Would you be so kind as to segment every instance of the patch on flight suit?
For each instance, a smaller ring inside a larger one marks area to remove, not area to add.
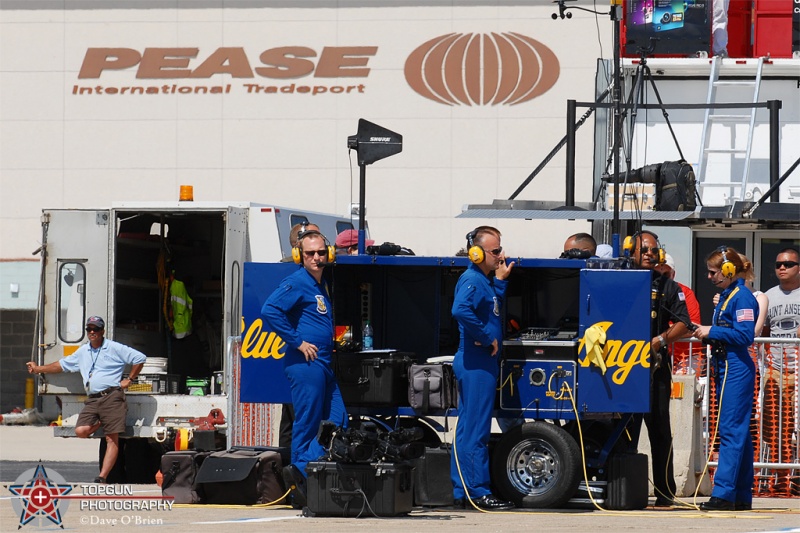
[[[323,295],[316,295],[315,298],[317,302],[317,311],[321,314],[327,314],[327,308],[325,300]]]

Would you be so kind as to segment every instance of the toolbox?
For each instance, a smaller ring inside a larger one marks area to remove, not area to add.
[[[344,517],[393,516],[406,514],[411,511],[413,505],[414,485],[411,465],[407,463],[382,463],[362,464],[318,461],[308,463],[306,468],[307,478],[307,503],[308,513],[313,516],[340,516]]]
[[[336,353],[334,369],[345,406],[409,406],[408,397],[408,369],[413,361],[413,354],[386,350],[348,353]]]

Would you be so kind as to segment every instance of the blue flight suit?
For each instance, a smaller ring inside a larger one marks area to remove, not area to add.
[[[724,347],[724,354],[720,349],[714,352],[715,379],[718,402],[721,407],[718,417],[719,457],[712,496],[734,503],[751,503],[754,474],[753,461],[753,446],[750,431],[750,425],[755,383],[755,366],[749,353],[749,347],[754,341],[754,326],[759,314],[759,305],[742,278],[737,278],[722,294],[715,310],[708,339],[720,342]]]
[[[476,264],[470,264],[469,268],[461,275],[457,283],[452,311],[452,315],[459,324],[460,342],[453,364],[459,392],[458,420],[455,438],[455,452],[451,459],[451,479],[454,484],[454,499],[465,499],[467,490],[472,500],[491,494],[488,451],[488,443],[491,432],[491,425],[503,335],[501,308],[508,281],[486,276]],[[495,338],[498,342],[498,353],[491,357],[491,343]],[[458,457],[458,466],[456,462],[456,452]]]
[[[339,387],[331,367],[334,335],[334,326],[331,301],[325,281],[318,283],[304,267],[284,279],[263,305],[261,312],[263,318],[286,344],[286,352],[283,360],[285,373],[289,381],[295,413],[295,418],[292,430],[292,462],[304,476],[307,462],[319,459],[326,452],[316,438],[322,420],[329,420],[340,426],[347,427],[347,415]],[[298,349],[303,341],[316,345],[318,349],[318,358],[309,363]]]

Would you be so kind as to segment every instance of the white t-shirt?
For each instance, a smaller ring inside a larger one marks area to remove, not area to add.
[[[778,338],[797,338],[800,325],[800,288],[789,291],[782,290],[779,285],[765,292],[769,300],[767,317],[770,328],[770,336]],[[772,364],[773,368],[793,373],[797,371],[798,344],[793,344],[771,344]]]

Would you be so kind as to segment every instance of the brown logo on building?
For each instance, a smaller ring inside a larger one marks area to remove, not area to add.
[[[512,32],[499,34],[494,32],[490,34],[448,34],[429,40],[411,53],[405,63],[405,77],[411,88],[420,95],[443,104],[454,105],[494,105],[501,104],[514,105],[528,101],[548,91],[559,78],[560,68],[557,57],[547,46],[527,36]]]

